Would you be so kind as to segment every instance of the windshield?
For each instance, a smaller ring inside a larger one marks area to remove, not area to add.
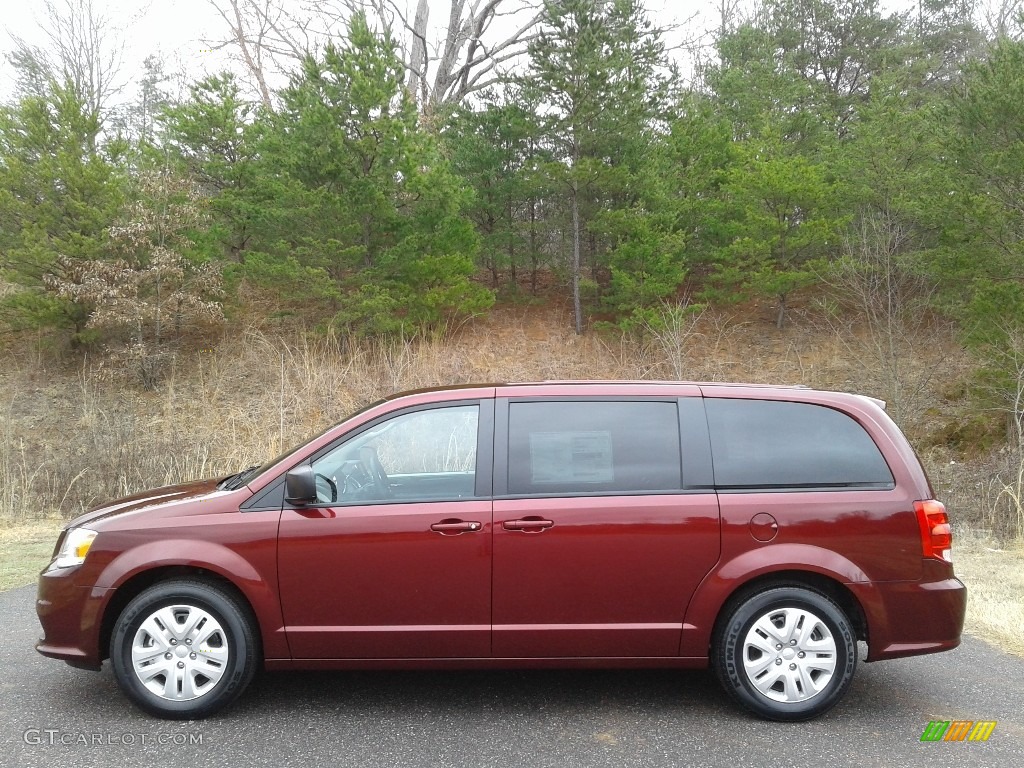
[[[312,441],[317,439],[341,424],[385,402],[385,400],[377,400],[347,416],[339,422],[331,425],[315,436],[305,440],[261,465],[242,472],[239,484],[243,484],[267,471],[277,464],[284,461]]]

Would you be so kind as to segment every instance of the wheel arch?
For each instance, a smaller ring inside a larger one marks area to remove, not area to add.
[[[755,576],[735,587],[721,604],[710,633],[708,649],[718,634],[724,619],[732,613],[736,606],[756,594],[772,588],[785,587],[807,588],[824,595],[837,604],[853,625],[857,640],[868,641],[868,624],[864,610],[856,596],[839,580],[815,571],[795,569],[786,569]]]
[[[251,624],[257,645],[255,651],[259,660],[263,659],[264,647],[261,626],[254,608],[246,594],[231,581],[219,573],[202,567],[182,565],[164,565],[141,571],[133,575],[119,585],[104,609],[100,626],[99,641],[100,660],[108,658],[111,639],[117,620],[131,601],[147,589],[163,582],[178,579],[186,579],[203,582],[217,588],[231,596],[245,612]]]
[[[862,581],[864,575],[851,563],[814,547],[799,546],[787,555],[802,553],[808,557],[787,557],[776,563],[761,563],[758,568],[742,568],[753,555],[749,553],[711,572],[696,590],[688,606],[680,648],[680,656],[710,658],[710,648],[720,621],[738,602],[756,592],[775,586],[795,586],[809,588],[827,596],[843,610],[854,627],[857,639],[870,642],[870,613],[846,583]],[[822,554],[831,555],[825,559]]]

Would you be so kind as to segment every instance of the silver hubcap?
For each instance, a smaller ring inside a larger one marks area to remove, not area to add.
[[[745,672],[752,685],[762,694],[773,701],[787,703],[802,702],[815,696],[822,691],[832,678],[836,667],[837,648],[832,633],[821,619],[808,611],[797,608],[777,608],[759,617],[745,636],[743,647],[743,664]]]
[[[149,691],[162,698],[175,701],[186,701],[203,696],[215,688],[225,672],[230,654],[226,635],[220,623],[208,612],[191,605],[172,605],[158,609],[145,619],[135,635],[131,650],[133,668],[139,680]]]

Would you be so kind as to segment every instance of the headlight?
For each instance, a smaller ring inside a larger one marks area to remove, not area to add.
[[[58,553],[48,569],[64,568],[82,565],[98,532],[85,528],[73,528],[68,530]]]

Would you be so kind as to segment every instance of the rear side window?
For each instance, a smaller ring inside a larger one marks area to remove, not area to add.
[[[633,401],[546,401],[542,402],[512,402],[509,407],[509,433],[508,490],[510,494],[621,493],[675,490],[681,488],[681,471],[678,412],[675,402]]]
[[[888,488],[895,486],[892,473],[872,438],[855,420],[840,411],[820,405],[774,401],[707,398],[705,402],[709,422],[716,487],[722,490],[747,489],[845,487]]]

